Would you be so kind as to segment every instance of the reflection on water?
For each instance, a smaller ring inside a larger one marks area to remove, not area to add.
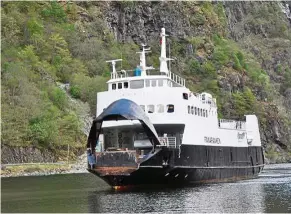
[[[2,178],[2,212],[112,212],[220,212],[291,212],[291,164],[268,166],[257,179],[230,183],[215,184],[181,188],[170,188],[138,189],[120,192],[114,191],[100,179],[90,174],[61,175],[38,177],[8,178]]]

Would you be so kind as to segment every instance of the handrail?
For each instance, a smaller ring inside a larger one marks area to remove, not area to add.
[[[165,146],[169,148],[176,148],[177,146],[176,141],[176,137],[159,137],[160,143],[163,145],[161,146]]]
[[[219,128],[229,129],[242,130],[246,130],[246,122],[244,121],[240,121],[224,119],[219,119],[218,122]]]
[[[170,71],[169,72],[167,75],[168,77],[176,83],[181,86],[185,86],[185,79],[174,73]]]

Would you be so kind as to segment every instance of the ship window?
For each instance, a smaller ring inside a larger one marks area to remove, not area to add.
[[[122,83],[118,83],[118,89],[122,89]]]
[[[197,107],[195,107],[195,115],[197,115]]]
[[[191,110],[191,114],[194,114],[194,107],[192,105]]]
[[[150,87],[150,80],[145,80],[145,83],[146,87]]]
[[[158,81],[158,86],[161,87],[163,86],[163,80],[161,79],[159,80]]]
[[[158,105],[157,106],[157,112],[159,113],[163,113],[164,111],[164,105],[160,104]]]
[[[116,83],[112,84],[112,90],[116,90],[116,84],[114,84]]]
[[[142,80],[132,80],[130,83],[130,88],[133,89],[137,89],[145,87],[144,86],[144,81]]]
[[[148,113],[153,113],[154,111],[154,105],[148,105],[147,107]]]
[[[205,113],[206,115],[204,116],[208,117],[208,113],[207,109]]]
[[[191,112],[189,104],[188,107],[188,114],[192,113]]]
[[[140,106],[143,110],[144,112],[145,110],[145,105],[140,105]]]
[[[187,93],[183,93],[183,99],[188,100],[188,94]]]
[[[174,111],[174,105],[173,104],[169,104],[168,106],[167,104],[167,112],[169,113],[173,113]]]
[[[199,117],[200,115],[200,110],[201,109],[197,108],[198,114]]]
[[[200,110],[200,116],[202,116],[202,109],[198,109]]]
[[[124,82],[124,88],[128,88],[128,82]]]
[[[203,117],[205,117],[205,110],[203,108]]]
[[[152,87],[156,87],[156,80],[151,80],[151,85]]]

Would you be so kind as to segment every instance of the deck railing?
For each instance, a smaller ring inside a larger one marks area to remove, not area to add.
[[[171,148],[176,148],[177,144],[176,143],[176,137],[159,137],[160,142],[162,146],[165,146]]]
[[[219,128],[228,129],[247,130],[246,129],[246,122],[244,121],[226,120],[228,119],[219,119],[218,123],[219,127]]]
[[[176,74],[169,71],[170,72],[166,75],[177,84],[181,86],[185,86],[185,79],[181,77]]]
[[[134,75],[132,70],[120,70],[122,71],[118,71],[115,73],[111,73],[111,79],[117,79],[122,78],[135,76]],[[166,76],[168,77],[174,82],[178,85],[181,86],[185,86],[185,79],[181,77],[176,74],[169,71],[169,72]],[[153,74],[156,75],[163,75],[163,74],[159,72],[158,74]],[[149,73],[148,75],[150,76]]]

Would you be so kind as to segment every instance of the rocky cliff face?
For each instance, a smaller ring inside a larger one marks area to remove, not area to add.
[[[289,70],[291,67],[291,42],[290,29],[291,25],[290,6],[285,2],[225,2],[226,14],[228,20],[228,27],[229,37],[241,45],[241,47],[253,53],[260,64],[270,77],[271,82],[274,87],[273,104],[264,109],[267,115],[267,120],[265,124],[261,124],[261,131],[263,144],[267,150],[273,149],[284,154],[279,156],[277,161],[286,161],[286,156],[285,151],[290,148],[291,140],[291,126],[290,121],[291,115],[290,90],[290,86],[280,91],[280,86],[286,81],[283,74],[279,70],[283,66]]]

